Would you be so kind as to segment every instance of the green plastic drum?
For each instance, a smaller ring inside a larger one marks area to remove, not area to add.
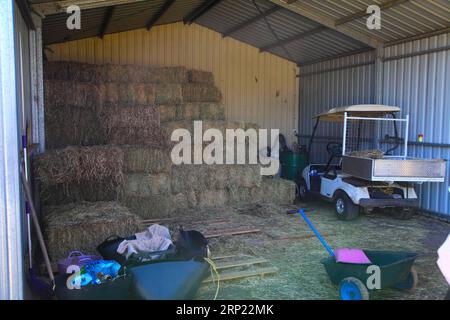
[[[302,153],[284,152],[280,154],[281,170],[281,177],[285,179],[291,180],[295,180],[297,173],[302,171],[307,165],[307,153]]]

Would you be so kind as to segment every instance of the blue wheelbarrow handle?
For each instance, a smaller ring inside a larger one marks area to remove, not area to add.
[[[305,214],[303,209],[300,209],[297,211],[300,215],[306,222],[315,234],[319,240],[333,258],[335,255],[332,250],[327,244],[325,241],[316,229],[309,220]]]

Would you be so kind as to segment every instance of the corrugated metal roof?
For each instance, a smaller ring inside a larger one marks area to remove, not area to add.
[[[280,9],[267,16],[266,19],[260,19],[229,35],[236,39],[260,48],[271,46],[267,51],[292,61],[301,63],[315,59],[346,52],[367,47],[358,41],[332,30],[327,29],[301,39],[289,41],[282,45],[273,46],[277,41],[290,40],[297,36],[320,27],[320,24],[286,9]],[[223,1],[197,20],[196,22],[217,32],[224,33],[237,25],[256,17],[275,5],[265,0],[255,0],[256,6],[253,1],[243,0],[235,0],[233,1]],[[226,19],[222,17],[231,17]]]
[[[406,0],[402,1],[382,0],[296,0],[291,6],[302,10],[306,10],[320,16],[333,20],[339,25],[344,19],[361,12],[365,12],[369,5],[375,4],[381,7],[385,4],[390,3],[394,3],[390,8],[382,9],[381,18],[382,29],[378,30],[369,30],[366,25],[367,16],[362,17],[342,23],[360,32],[379,39],[385,42],[397,40],[429,32],[450,27],[450,1],[446,0]]]
[[[66,21],[69,16],[65,13],[58,13],[47,16],[43,21],[44,44],[49,44],[66,41],[98,36],[100,34],[102,26],[107,16],[108,8],[106,5],[105,7],[81,10],[81,30],[68,30],[66,26]],[[153,0],[149,1],[141,1],[127,4],[117,5],[105,34],[120,32],[135,29],[144,28],[151,18],[157,14],[163,6],[167,0]],[[177,0],[169,9],[154,25],[166,24],[181,21],[184,17],[201,4],[204,0]]]
[[[406,38],[434,31],[448,29],[450,25],[450,1],[444,0],[296,0],[290,6],[277,0],[222,0],[198,18],[195,22],[215,31],[300,64],[370,48],[367,44],[354,39],[353,35],[332,29],[334,25],[348,27],[358,33],[389,45]],[[98,36],[109,11],[107,7],[82,10],[82,30],[69,31],[66,27],[67,14],[61,13],[50,15],[44,19],[43,27],[45,44]],[[145,27],[149,20],[159,12],[167,0],[151,0],[117,5],[105,34],[141,28]],[[170,7],[157,21],[155,25],[165,24],[181,21],[194,10],[203,4],[206,0],[176,0]],[[371,4],[378,4],[382,9],[382,30],[369,30],[366,25],[366,9]],[[331,20],[333,25],[324,23],[320,18]],[[30,0],[30,3],[38,3],[42,0]],[[262,18],[260,14],[270,12]],[[324,27],[319,21],[330,27]],[[229,34],[230,30],[235,31]]]

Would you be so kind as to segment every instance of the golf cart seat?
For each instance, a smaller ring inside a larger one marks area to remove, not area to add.
[[[337,171],[340,170],[342,159],[342,143],[338,142],[329,142],[326,147],[327,151],[329,155],[329,159],[325,167],[323,176],[324,176],[330,179],[334,179],[338,175]],[[339,159],[339,163],[336,167],[336,165],[332,165],[332,163],[334,159]],[[334,176],[330,176],[330,171],[333,171]]]

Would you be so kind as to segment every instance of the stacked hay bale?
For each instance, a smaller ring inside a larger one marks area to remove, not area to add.
[[[39,182],[41,203],[45,205],[57,205],[82,201],[108,201],[117,200],[118,196],[119,188],[123,180],[122,166],[123,158],[123,153],[120,148],[112,146],[103,146],[77,147],[73,146],[62,149],[51,150],[43,154],[37,156],[34,161],[37,181]]]
[[[174,143],[169,140],[174,129],[183,128],[193,132],[193,120],[202,120],[203,131],[212,128],[219,129],[225,135],[226,129],[257,129],[258,125],[237,121],[227,121],[220,91],[215,85],[212,73],[187,69],[183,67],[155,67],[112,65],[94,65],[66,62],[50,62],[45,65],[46,132],[48,152],[36,158],[35,164],[37,177],[41,187],[41,202],[52,209],[46,209],[47,232],[48,238],[55,246],[58,242],[67,243],[61,250],[53,249],[54,256],[61,256],[69,250],[84,249],[91,253],[93,248],[110,233],[126,234],[134,231],[138,217],[144,218],[169,216],[188,208],[194,208],[267,202],[286,203],[292,202],[295,194],[295,185],[290,181],[261,178],[259,165],[173,165],[169,154]],[[84,227],[87,233],[97,234],[95,229],[78,222],[91,219],[97,221],[97,216],[100,222],[94,225],[109,225],[110,231],[105,229],[98,232],[99,237],[86,235],[83,244],[78,235]],[[128,220],[130,212],[135,214],[133,222],[125,223],[115,213],[124,213]],[[129,212],[117,203],[111,204],[116,199],[131,211]],[[128,228],[120,229],[123,223]]]
[[[116,202],[81,202],[81,203],[44,207],[44,224],[46,241],[50,257],[54,261],[67,257],[68,253],[74,250],[80,250],[85,253],[96,254],[96,246],[112,235],[124,237],[139,231],[140,225],[139,219],[125,207]]]

